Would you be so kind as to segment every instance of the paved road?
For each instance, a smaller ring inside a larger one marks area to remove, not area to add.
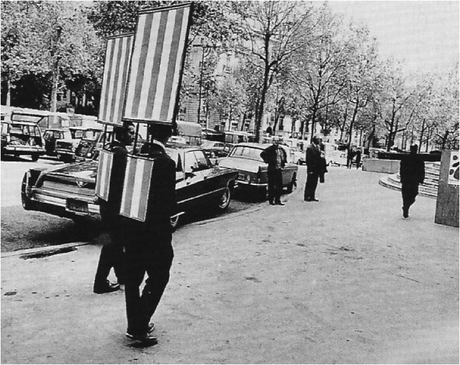
[[[408,220],[401,218],[401,198],[398,192],[381,187],[378,183],[381,174],[332,167],[318,191],[319,204],[302,201],[303,179],[284,207],[266,205],[239,214],[184,226],[174,236],[175,258],[170,282],[154,318],[159,345],[144,349],[134,348],[124,336],[126,323],[123,292],[97,295],[90,292],[100,248],[93,245],[78,246],[74,251],[41,258],[27,258],[19,255],[2,258],[2,363],[459,363],[458,287],[458,229],[434,224],[436,200],[419,197]]]

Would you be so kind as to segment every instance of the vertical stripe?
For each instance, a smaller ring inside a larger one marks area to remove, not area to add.
[[[113,117],[116,100],[114,96],[114,92],[116,92],[116,86],[118,82],[120,70],[120,39],[113,40],[114,44],[115,54],[112,60],[112,71],[111,69],[112,78],[109,90],[109,94],[108,99],[110,107],[110,113],[106,114],[108,119],[106,121],[110,122],[114,122]]]
[[[172,41],[171,50],[168,62],[168,68],[166,73],[168,77],[165,82],[163,102],[161,107],[159,119],[170,121],[173,116],[168,114],[172,102],[173,105],[176,99],[175,91],[178,85],[175,85],[174,81],[176,73],[177,62],[180,62],[182,58],[177,56],[180,55],[179,51],[180,45],[185,42],[181,42],[183,31],[187,29],[182,27],[185,10],[181,9],[176,11],[176,16]],[[179,66],[177,70],[180,70]]]
[[[136,166],[136,159],[131,157],[127,157],[127,165],[126,169],[123,189],[121,205],[121,214],[130,217],[131,198],[132,188],[134,185],[134,173]]]
[[[163,97],[164,97],[166,79],[167,77],[168,63],[171,50],[171,41],[173,37],[174,33],[174,27],[175,23],[174,21],[177,11],[171,11],[167,13],[168,18],[166,26],[164,30],[165,36],[165,41],[163,45],[163,50],[162,54],[158,81],[157,92],[155,98],[156,101],[153,105],[152,119],[156,120],[160,120],[160,113],[162,105],[164,101]]]
[[[133,113],[138,116],[139,112],[139,104],[140,100],[143,90],[141,89],[142,83],[144,79],[146,59],[149,47],[149,40],[150,30],[152,26],[152,17],[147,17],[143,16],[145,25],[142,29],[141,38],[142,36],[142,42],[141,47],[136,51],[139,52],[139,62],[135,65],[138,69],[136,79],[132,80],[135,82],[135,86],[133,98],[134,98],[133,105]]]
[[[185,6],[139,14],[133,50],[132,60],[129,70],[129,79],[126,91],[126,104],[123,110],[122,119],[131,119],[143,121],[152,121],[171,122],[173,117],[177,100],[187,33],[189,24],[190,6]]]
[[[135,36],[135,44],[134,44],[129,78],[128,80],[128,84],[126,100],[125,113],[129,116],[133,115],[133,107],[134,97],[133,97],[135,90],[137,75],[139,69],[138,65],[140,61],[140,55],[139,50],[142,44],[143,40],[139,33],[139,29],[143,29],[145,25],[145,17],[139,17],[138,22],[138,30]]]
[[[139,206],[139,217],[145,220],[147,213],[148,204],[149,202],[150,192],[152,173],[154,162],[153,160],[145,160],[146,166],[144,170],[142,185],[140,186],[141,192],[141,198]]]
[[[96,195],[100,197],[105,200],[108,200],[109,191],[110,187],[110,182],[113,163],[113,153],[104,150],[100,152],[99,162],[97,175],[96,186]]]
[[[113,53],[114,51],[113,42],[108,41],[107,44],[105,64],[103,83],[101,94],[101,98],[100,109],[99,113],[102,120],[104,120],[107,113],[108,103],[108,98],[107,91],[109,82],[110,84],[111,74],[110,70],[111,62],[113,58]]]
[[[178,93],[180,85],[179,86],[181,68],[184,54],[185,50],[187,32],[190,13],[190,8],[185,8],[182,19],[182,25],[180,31],[180,36],[179,47],[176,58],[175,62],[175,66],[174,77],[172,84],[175,88],[171,92],[171,96],[172,100],[169,102],[168,119],[172,121],[174,116],[174,109],[178,101]]]
[[[149,81],[150,83],[147,94],[148,94],[148,103],[146,106],[145,117],[148,119],[155,119],[155,116],[151,113],[153,113],[154,105],[159,102],[156,95],[158,88],[158,79],[159,79],[161,70],[160,69],[165,39],[165,28],[167,24],[168,16],[167,12],[155,13],[155,17],[160,24],[157,35],[156,43],[156,47],[157,51],[155,55],[154,64],[154,68],[152,71],[152,77]]]
[[[115,86],[115,90],[116,92],[114,97],[113,118],[113,123],[121,124],[121,116],[122,96],[124,95],[122,92],[125,86],[125,80],[127,73],[127,57],[126,57],[129,53],[129,43],[130,38],[124,37],[121,43],[120,58],[120,62],[118,74],[118,81]]]
[[[158,33],[161,26],[161,22],[159,20],[160,15],[156,13],[145,15],[152,18],[152,25],[149,37],[149,49],[147,55],[146,69],[145,76],[142,83],[141,88],[143,90],[148,90],[150,83],[150,88],[153,83],[151,82],[152,78],[156,76],[158,69],[156,62],[155,56],[157,55],[157,47],[161,47],[161,41],[158,37]],[[147,102],[151,97],[149,92],[142,92],[141,97],[139,108],[139,115],[144,116],[148,118]],[[155,42],[151,40],[158,40]]]
[[[130,211],[130,215],[133,217],[139,217],[139,208],[141,196],[140,192],[141,192],[142,179],[144,171],[145,165],[145,160],[138,159],[136,165],[136,169],[134,172],[134,185],[132,191],[132,197]]]

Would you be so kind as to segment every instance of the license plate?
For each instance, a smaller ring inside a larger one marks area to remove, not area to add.
[[[86,202],[84,202],[72,199],[67,199],[66,202],[66,208],[71,211],[74,211],[84,213],[88,213],[88,206]]]

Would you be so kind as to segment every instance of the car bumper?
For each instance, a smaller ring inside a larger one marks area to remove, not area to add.
[[[31,155],[35,154],[39,155],[43,155],[46,153],[45,149],[39,148],[41,149],[33,148],[35,147],[19,146],[7,146],[3,148],[2,147],[2,152],[8,154],[12,154]]]
[[[100,214],[98,199],[96,196],[88,196],[74,195],[67,192],[60,193],[55,191],[49,191],[45,189],[32,189],[29,196],[31,202],[34,210],[50,213],[65,217],[82,216],[94,216]]]

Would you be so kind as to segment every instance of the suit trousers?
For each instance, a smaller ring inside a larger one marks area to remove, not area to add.
[[[308,173],[307,172],[307,177],[304,194],[304,200],[311,200],[315,199],[315,194],[318,183],[319,175],[319,174],[314,172],[310,174]]]
[[[402,190],[401,188],[403,203],[403,207],[408,210],[410,207],[415,201],[415,199],[418,194],[418,183],[403,183],[402,186]]]
[[[282,170],[280,169],[270,169],[267,171],[268,183],[268,198],[270,202],[280,202],[280,199],[282,191]]]
[[[164,232],[159,232],[147,234],[142,237],[136,237],[134,242],[125,246],[125,263],[126,271],[125,294],[128,328],[128,332],[134,335],[145,334],[148,328],[149,322],[159,303],[165,289],[169,281],[171,267],[174,255],[172,245],[172,233],[167,230]],[[145,276],[146,273],[148,275],[141,293],[140,287]]]
[[[123,248],[124,240],[122,232],[119,230],[109,230],[108,234],[110,238],[110,242],[103,245],[101,250],[98,264],[95,277],[95,286],[104,285],[113,266],[115,274],[121,284],[124,280],[124,252]]]

